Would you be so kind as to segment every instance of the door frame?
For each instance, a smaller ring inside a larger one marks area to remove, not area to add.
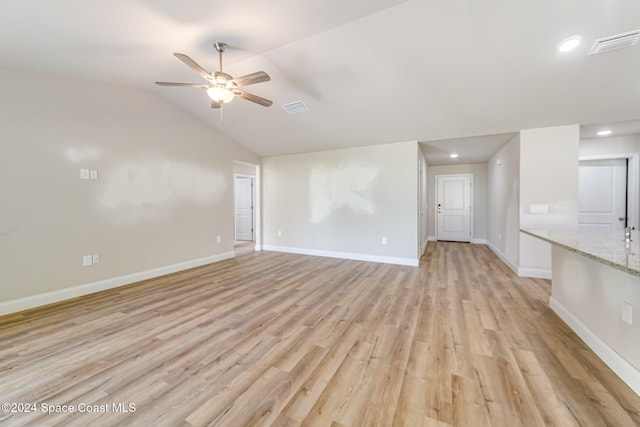
[[[240,165],[249,166],[254,168],[254,175],[237,172],[234,171],[233,185],[234,189],[234,201],[233,205],[234,225],[234,239],[235,237],[235,175],[242,175],[254,178],[254,229],[255,251],[262,251],[262,215],[261,211],[262,207],[261,184],[261,165],[243,161],[235,160],[232,163]]]
[[[438,225],[439,221],[438,212],[438,205],[440,198],[439,187],[438,183],[439,179],[449,177],[469,177],[470,193],[470,215],[469,222],[470,220],[469,228],[470,232],[469,243],[473,242],[474,231],[473,227],[474,221],[474,173],[454,173],[452,174],[441,174],[435,175],[435,188],[434,192],[435,196],[434,210],[435,226],[435,239],[438,240]]]
[[[601,160],[615,160],[624,159],[628,160],[627,169],[628,178],[627,181],[627,210],[628,224],[637,228],[640,226],[638,222],[640,209],[640,153],[621,153],[617,154],[593,155],[580,156],[578,161]]]
[[[245,178],[251,180],[251,202],[252,206],[251,210],[252,232],[251,230],[252,238],[249,240],[255,242],[257,233],[256,232],[256,199],[257,201],[256,192],[256,177],[248,174],[238,173],[234,173],[234,239],[235,241],[237,226],[237,219],[235,209],[235,202],[237,195],[235,192],[236,185],[236,180],[239,178]]]
[[[420,155],[418,161],[418,224],[418,258],[419,260],[426,250],[428,239],[428,228],[429,224],[428,219],[428,173],[426,160],[423,155]]]

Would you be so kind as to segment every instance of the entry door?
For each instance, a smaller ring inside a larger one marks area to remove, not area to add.
[[[626,215],[627,168],[626,159],[613,159],[611,160],[599,160],[581,161],[579,169],[579,204],[578,221],[581,228],[594,228],[624,231]]]
[[[437,192],[436,196],[437,220],[437,240],[471,242],[472,197],[471,195],[472,181],[472,175],[464,174],[466,175],[444,175],[436,176],[436,180]]]
[[[235,223],[236,225],[235,240],[240,241],[249,241],[253,240],[254,218],[253,219],[254,178],[248,177],[236,177],[235,182]]]

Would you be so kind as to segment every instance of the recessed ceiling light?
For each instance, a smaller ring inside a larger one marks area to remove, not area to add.
[[[558,51],[564,53],[564,52],[568,52],[574,49],[579,45],[581,41],[581,37],[579,36],[572,36],[562,41],[558,46]]]
[[[458,157],[458,154],[456,153],[452,153],[451,155],[450,153],[450,158],[451,158],[453,159]]]
[[[600,136],[607,136],[611,134],[612,132],[611,130],[607,129],[606,130],[602,130],[597,132],[597,135]]]

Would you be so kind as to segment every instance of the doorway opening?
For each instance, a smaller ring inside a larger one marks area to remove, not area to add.
[[[623,232],[624,228],[628,226],[638,227],[639,196],[638,179],[639,154],[635,153],[626,155],[612,155],[581,157],[579,167],[579,195],[578,224],[580,228],[595,229],[604,229]]]
[[[436,240],[444,241],[471,242],[473,230],[472,228],[473,220],[473,196],[472,192],[473,178],[473,174],[454,174],[450,175],[436,175]]]
[[[234,219],[235,223],[234,232],[234,250],[236,255],[251,252],[258,248],[260,243],[259,210],[259,166],[253,164],[242,162],[234,162]]]

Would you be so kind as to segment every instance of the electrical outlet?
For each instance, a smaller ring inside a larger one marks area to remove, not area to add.
[[[623,302],[622,305],[622,320],[626,323],[630,325],[632,324],[632,306],[631,304],[627,302]]]
[[[96,170],[90,170],[90,179],[93,180],[97,180],[98,178],[98,171]]]
[[[388,242],[387,237],[382,237],[382,243],[383,245],[387,245]]]
[[[92,255],[83,255],[82,261],[82,265],[84,266],[88,266],[92,265]]]
[[[98,254],[93,254],[92,258],[92,262],[93,264],[97,264],[100,263],[100,255]]]
[[[217,243],[221,243],[222,241],[222,239],[220,235],[218,235],[216,241],[217,239]]]

